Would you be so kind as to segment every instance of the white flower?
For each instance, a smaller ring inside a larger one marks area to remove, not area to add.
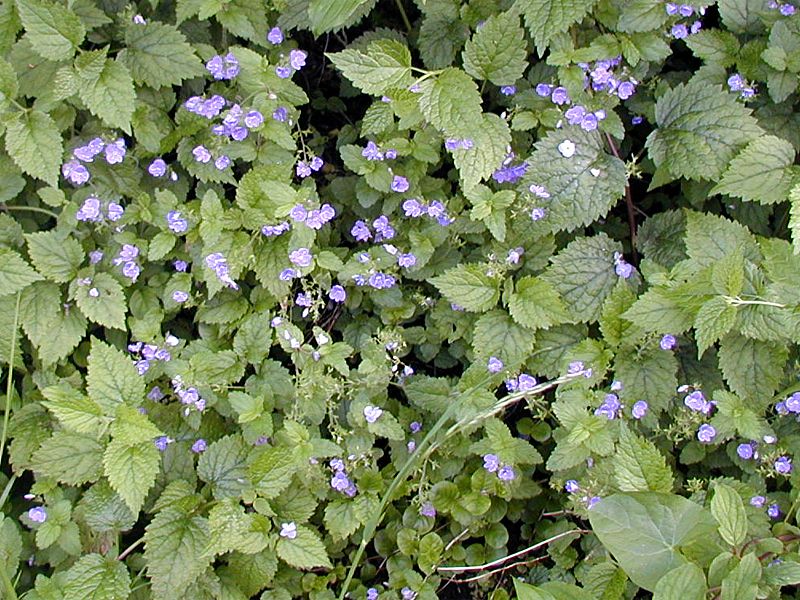
[[[563,157],[567,158],[571,158],[575,154],[576,148],[575,144],[569,139],[565,139],[557,147],[559,152]]]

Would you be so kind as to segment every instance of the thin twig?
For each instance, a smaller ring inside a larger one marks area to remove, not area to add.
[[[125,559],[131,552],[145,541],[143,536],[137,540],[127,547],[117,558],[117,560],[121,561]]]
[[[401,0],[394,0],[397,6],[403,21],[409,34],[411,33],[413,28],[407,15]]]
[[[49,210],[37,207],[25,206],[9,206],[5,204],[0,204],[0,210],[7,212],[16,211],[22,211],[35,212],[47,215],[52,218],[58,219],[59,215]]]
[[[637,248],[637,232],[636,218],[635,214],[636,210],[634,204],[629,181],[625,184],[625,197],[630,234],[631,238],[632,256],[632,262],[637,267],[639,263]],[[621,159],[618,149],[611,135],[607,132],[605,136],[612,153],[617,159]]]
[[[452,578],[447,581],[450,581],[459,584],[469,583],[485,579],[519,566],[526,566],[543,560],[547,557],[541,556],[543,557],[537,557],[533,559],[523,561],[519,561],[503,567],[465,579],[460,579]]]

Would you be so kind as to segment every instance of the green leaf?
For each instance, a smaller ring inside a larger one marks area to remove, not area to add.
[[[689,329],[693,322],[691,313],[683,308],[678,301],[670,297],[667,290],[663,290],[659,288],[653,288],[642,294],[636,302],[626,311],[622,314],[622,318],[630,321],[645,331],[664,334],[669,333],[674,334],[681,333]]]
[[[589,511],[589,519],[593,530],[605,548],[611,552],[633,582],[651,592],[664,574],[688,562],[681,552],[689,546],[713,533],[716,527],[709,513],[701,506],[679,496],[652,492],[614,494],[601,500]]]
[[[210,484],[212,493],[215,499],[232,498],[238,498],[247,487],[247,476],[246,463],[248,456],[248,449],[239,435],[229,435],[211,443],[198,460],[197,474],[200,479]]]
[[[636,435],[626,426],[622,426],[614,460],[614,477],[618,488],[624,492],[648,491],[668,493],[672,492],[674,481],[672,471],[667,465],[665,459],[652,442]]]
[[[718,5],[719,12],[726,29],[730,30],[734,33],[748,33],[750,34],[759,33],[763,27],[761,17],[765,7],[764,3],[759,0],[719,0]]]
[[[784,345],[750,339],[736,334],[730,334],[721,340],[719,354],[719,365],[725,379],[732,390],[742,398],[753,400],[771,397],[775,392],[782,381],[783,370],[788,358],[788,351]]]
[[[325,508],[324,519],[325,527],[332,536],[334,540],[345,540],[349,536],[356,532],[361,523],[355,514],[355,510],[352,502],[338,501],[335,500],[328,503]]]
[[[668,18],[663,3],[659,0],[630,0],[619,4],[621,11],[617,25],[618,29],[624,32],[631,33],[648,32],[662,27],[666,22]]]
[[[785,201],[789,195],[795,175],[793,168],[795,153],[793,146],[787,141],[777,137],[768,135],[760,137],[750,143],[733,159],[719,182],[709,193],[722,193],[750,201],[757,201],[763,204],[772,204]]]
[[[547,329],[551,326],[570,321],[570,318],[560,297],[551,284],[541,279],[531,276],[519,279],[509,300],[509,311],[516,322],[532,329]]]
[[[123,63],[109,59],[105,59],[100,71],[94,70],[77,71],[82,83],[78,89],[79,96],[90,111],[101,119],[110,127],[119,128],[130,134],[136,96],[132,77],[129,70]]]
[[[129,597],[131,580],[125,563],[110,557],[106,557],[96,553],[83,555],[66,573],[66,585],[63,591],[66,598],[79,598],[83,600],[125,600]]]
[[[104,422],[100,406],[73,388],[63,384],[46,387],[42,390],[42,394],[46,399],[42,403],[59,421],[66,430],[80,434],[92,435],[97,436]]]
[[[593,597],[584,589],[577,586],[558,581],[553,581],[535,586],[520,582],[515,577],[514,584],[518,600],[592,600]]]
[[[694,55],[708,63],[714,63],[725,68],[730,67],[735,63],[739,48],[739,41],[734,35],[727,31],[718,29],[700,30],[685,39],[687,46],[693,51]],[[656,2],[655,6],[661,6],[661,2]],[[661,13],[666,14],[662,9]]]
[[[84,252],[80,243],[72,237],[68,237],[57,230],[32,233],[25,236],[28,248],[28,252],[35,267],[43,275],[52,281],[62,283],[70,281],[76,277],[78,269],[84,258]]]
[[[88,361],[87,390],[90,398],[100,405],[105,415],[115,415],[118,407],[122,404],[126,404],[135,408],[141,405],[145,396],[145,386],[134,365],[130,358],[117,349],[93,337]]]
[[[50,365],[68,356],[84,337],[87,327],[87,320],[77,308],[60,306],[51,323],[49,335],[44,336],[39,345],[39,357],[44,365]]]
[[[43,278],[31,268],[23,258],[15,251],[5,248],[0,248],[0,296],[8,295],[17,293],[31,284]]]
[[[120,405],[117,409],[115,418],[111,426],[111,434],[115,440],[131,446],[146,442],[151,442],[156,438],[165,434],[156,425],[151,422],[147,415],[142,413],[138,410],[126,405]]]
[[[372,41],[367,47],[366,52],[353,49],[347,49],[340,52],[328,55],[334,65],[357,87],[366,93],[376,95],[381,95],[393,88],[407,88],[413,81],[411,74],[411,57],[409,49],[397,40],[387,39]],[[334,5],[338,3],[328,3]]]
[[[793,253],[796,255],[800,254],[800,183],[793,185],[789,195],[790,207],[790,216],[789,227],[791,231],[793,249]]]
[[[592,237],[582,237],[572,241],[552,259],[550,265],[540,278],[548,283],[559,293],[571,317],[576,321],[593,322],[600,317],[603,303],[619,279],[614,270],[614,253],[622,248],[603,233]]]
[[[761,578],[762,572],[761,564],[754,553],[749,553],[743,557],[739,563],[722,582],[721,598],[740,600],[756,599],[758,592],[758,584]]]
[[[751,402],[746,402],[731,392],[719,389],[714,391],[713,398],[716,403],[716,412],[711,422],[721,437],[730,437],[737,435],[747,439],[760,439],[767,435],[775,435],[763,417],[760,406]]]
[[[706,597],[707,585],[702,569],[693,563],[687,563],[666,573],[658,582],[654,589],[653,600],[704,600]]]
[[[102,465],[101,460],[103,448],[96,440],[89,436],[66,432],[56,432],[42,444],[32,457],[36,472],[68,485],[78,485],[99,479],[102,474]]]
[[[161,457],[159,452],[152,441],[131,445],[119,440],[114,439],[109,444],[103,456],[104,472],[112,487],[123,499],[134,515],[138,513],[147,494],[154,483],[160,469]]]
[[[471,77],[459,69],[447,68],[436,77],[428,79],[420,84],[419,107],[426,119],[435,127],[451,137],[472,139],[478,131],[483,121],[480,95],[477,86]]]
[[[276,548],[278,556],[290,566],[300,569],[311,569],[317,567],[332,568],[325,547],[318,534],[306,526],[297,525],[297,534],[295,538],[291,539],[284,537],[279,538]]]
[[[98,273],[93,277],[90,285],[76,287],[75,298],[79,308],[90,320],[106,327],[123,330],[126,328],[125,323],[126,306],[125,295],[121,286],[116,279],[105,273]],[[95,290],[99,293],[95,296],[90,294],[91,290]]]
[[[248,554],[254,554],[264,549],[270,540],[266,534],[270,526],[265,516],[251,512],[246,513],[244,507],[240,504],[238,498],[218,503],[209,513],[209,523],[211,538],[206,554],[216,555],[236,551]]]
[[[34,109],[27,112],[18,112],[13,119],[6,124],[5,147],[14,162],[24,173],[44,181],[53,187],[57,186],[59,172],[63,150],[62,139],[57,126],[53,119],[46,113]]]
[[[262,451],[254,453],[248,468],[248,475],[253,485],[257,487],[259,494],[268,499],[276,497],[290,485],[293,476],[297,469],[297,462],[294,454],[291,449],[283,447],[267,447],[259,449]]]
[[[706,349],[712,345],[731,330],[736,319],[736,308],[728,303],[721,297],[714,297],[703,304],[696,316],[694,324],[696,332],[696,339],[698,350],[698,358],[702,356]]]
[[[527,64],[527,56],[523,31],[520,25],[518,13],[505,12],[489,17],[466,44],[463,53],[464,70],[475,79],[488,80],[499,86],[514,84],[522,76]]]
[[[741,146],[749,142],[762,133],[751,111],[738,102],[734,94],[725,91],[720,87],[698,78],[684,84],[680,84],[664,93],[657,101],[655,114],[658,127],[647,137],[646,146],[657,167],[664,168],[674,177],[684,177],[688,179],[718,179]]]
[[[473,141],[473,147],[466,149],[457,149],[452,152],[453,159],[461,177],[463,190],[468,190],[491,175],[502,162],[506,155],[508,145],[511,143],[511,133],[506,122],[497,115],[487,113],[481,115],[479,124],[472,132],[469,139]]]
[[[331,2],[327,0],[309,0],[308,15],[311,29],[315,36],[319,36],[324,33],[334,31],[353,24],[353,17],[358,18],[374,5],[374,0],[340,0],[336,2]]]
[[[182,597],[184,592],[206,568],[214,557],[203,554],[210,541],[209,527],[206,519],[186,513],[179,508],[169,507],[160,511],[147,526],[145,533],[145,548],[144,557],[151,580],[152,593],[156,597],[165,598]]]
[[[710,509],[712,515],[719,525],[719,532],[722,538],[733,547],[737,547],[744,542],[747,534],[747,518],[743,501],[739,493],[730,486],[717,482],[714,486],[714,495],[711,501]]]
[[[624,194],[627,181],[625,165],[621,160],[606,153],[601,138],[593,132],[586,132],[574,125],[551,131],[544,139],[536,143],[536,149],[529,159],[530,167],[522,188],[526,194],[529,184],[543,185],[551,196],[544,203],[548,214],[542,223],[550,227],[553,232],[561,230],[571,231],[591,223],[606,214]],[[575,153],[570,157],[565,157],[557,148],[567,140],[575,145]]]
[[[676,388],[678,384],[677,378],[678,364],[677,360],[673,354],[661,350],[656,345],[649,348],[631,348],[621,349],[616,355],[614,361],[614,368],[615,378],[624,382],[624,387],[620,393],[620,397],[632,403],[639,399],[646,399],[652,410],[668,410]]]
[[[516,4],[524,15],[526,24],[535,42],[539,56],[543,56],[548,43],[559,34],[567,31],[569,27],[578,22],[587,14],[597,2],[597,0],[518,0]]]
[[[800,584],[800,563],[793,560],[785,560],[779,563],[771,563],[764,573],[764,581],[769,585],[795,585]]]
[[[34,50],[43,58],[56,61],[70,59],[83,40],[86,32],[84,26],[76,14],[59,5],[45,0],[16,0],[15,3],[28,38]]]
[[[489,266],[477,264],[462,264],[450,269],[443,274],[430,280],[433,285],[451,302],[459,305],[468,311],[477,312],[483,312],[494,307],[499,299],[499,282],[485,273]]]
[[[747,228],[738,222],[729,220],[721,216],[708,213],[687,212],[687,220],[685,241],[688,255],[693,260],[701,267],[710,266],[740,250],[744,258],[754,262],[760,262],[760,253],[754,237]]]
[[[143,25],[133,24],[126,27],[125,48],[117,58],[127,65],[135,82],[157,88],[180,84],[183,80],[203,75],[206,71],[190,44],[186,40],[183,34],[174,27],[157,21],[151,21]]]
[[[532,350],[534,339],[533,333],[526,328],[514,323],[506,312],[501,310],[494,310],[481,316],[476,322],[472,342],[476,362],[486,364],[489,357],[494,356],[501,359],[505,366],[510,369],[514,369],[523,363]]]

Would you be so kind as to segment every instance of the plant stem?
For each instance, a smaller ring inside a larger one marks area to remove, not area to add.
[[[128,546],[117,558],[117,560],[121,561],[125,559],[131,552],[145,541],[143,536]]]
[[[11,340],[7,381],[6,399],[2,430],[0,437],[0,460],[2,460],[3,453],[7,437],[8,426],[11,410],[11,397],[13,386],[13,378],[14,356],[16,345],[16,336],[17,332],[21,297],[21,290],[17,295]]]
[[[17,478],[17,474],[13,474],[7,483],[0,497],[0,511],[3,507]]]
[[[632,253],[633,264],[638,266],[639,262],[637,247],[637,229],[635,213],[635,208],[630,187],[630,182],[628,181],[625,186],[625,198],[627,211],[628,223],[630,232]],[[610,134],[606,132],[605,136],[612,153],[616,158],[621,160],[620,154],[615,142]]]
[[[0,204],[0,210],[8,212],[15,211],[24,211],[35,212],[47,215],[54,219],[58,219],[59,215],[49,210],[37,207],[23,206],[9,206],[4,204]]]
[[[402,0],[394,0],[400,13],[402,19],[409,34],[412,32],[412,26],[402,3]]]

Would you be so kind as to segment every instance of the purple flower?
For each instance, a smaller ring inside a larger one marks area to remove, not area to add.
[[[705,412],[708,404],[702,392],[698,390],[696,390],[687,395],[684,399],[684,404],[694,412]]]
[[[754,449],[752,443],[743,443],[738,445],[736,450],[737,454],[741,459],[745,460],[749,460],[753,458],[754,454]]]
[[[599,496],[593,496],[587,500],[587,510],[591,510],[601,499]]]
[[[580,490],[579,483],[575,480],[567,480],[564,487],[567,493],[575,493]]]
[[[330,299],[335,302],[340,303],[344,302],[346,298],[346,291],[342,286],[337,284],[331,287],[329,294]]]
[[[678,12],[680,16],[687,17],[691,16],[693,13],[693,8],[691,5],[683,4],[678,7]]]
[[[484,465],[483,463],[483,468],[487,471],[491,473],[497,472],[500,466],[499,459],[496,454],[487,454],[483,456]]]
[[[191,451],[195,453],[200,453],[204,452],[207,448],[207,442],[203,438],[199,438],[192,444]]]
[[[552,102],[558,105],[563,105],[569,103],[570,99],[566,88],[560,86],[555,88],[552,92],[551,97]]]
[[[141,270],[137,263],[129,261],[124,263],[122,270],[123,275],[129,278],[132,282],[136,281],[141,271]]]
[[[598,125],[598,121],[597,117],[593,114],[587,114],[581,119],[580,124],[581,129],[588,131],[593,131],[597,129]]]
[[[324,160],[320,157],[316,156],[310,161],[309,167],[312,171],[317,172],[324,166]]]
[[[792,469],[792,462],[791,458],[785,456],[781,456],[774,462],[774,467],[775,471],[781,474],[785,475],[791,473]]]
[[[105,146],[105,159],[108,164],[117,164],[122,162],[126,154],[126,147],[124,139],[120,138]]]
[[[363,410],[364,417],[367,423],[375,423],[383,413],[383,411],[381,408],[371,405],[367,405]]]
[[[102,217],[100,209],[100,202],[98,198],[91,196],[86,198],[76,214],[76,220],[81,221],[98,221],[102,220]]]
[[[393,276],[379,272],[371,274],[367,282],[370,286],[376,289],[387,289],[393,287],[397,281]]]
[[[149,174],[154,177],[161,177],[165,175],[167,170],[167,165],[163,159],[157,158],[151,162],[147,169]]]
[[[124,213],[124,208],[120,204],[113,202],[109,202],[106,212],[107,216],[110,221],[115,222],[121,219]]]
[[[368,141],[368,142],[364,149],[362,150],[361,155],[365,158],[370,161],[380,161],[384,159],[384,156],[374,141]]]
[[[603,403],[595,410],[594,414],[598,416],[604,416],[610,420],[612,420],[616,418],[621,407],[621,402],[620,404],[617,394],[610,393],[605,396]]]
[[[281,523],[281,529],[279,535],[284,538],[290,539],[294,540],[297,536],[297,525],[293,522],[286,523]]]
[[[413,600],[417,597],[417,593],[408,587],[403,587],[401,590],[401,594],[402,600]]]
[[[537,384],[537,380],[530,375],[523,373],[519,375],[517,382],[517,386],[519,391],[529,391],[533,389]]]
[[[793,5],[789,4],[784,4],[780,6],[779,11],[781,15],[786,16],[790,16],[794,14],[796,9]]]
[[[181,217],[181,212],[173,210],[167,213],[166,218],[168,224],[168,228],[175,233],[181,234],[187,231],[188,227],[188,221]]]
[[[253,110],[248,112],[244,119],[245,126],[251,129],[258,127],[264,122],[264,118],[261,112],[257,110]]]
[[[422,424],[416,421],[412,421],[409,426],[409,430],[413,433],[417,433],[422,430]]]
[[[176,271],[181,272],[186,272],[188,267],[188,263],[186,261],[180,260],[176,260],[172,263]]]
[[[226,155],[221,155],[215,160],[214,164],[217,169],[221,171],[227,168],[231,163],[231,159]]]
[[[793,413],[800,413],[800,392],[795,392],[789,397],[785,400],[784,404],[787,411]]]
[[[399,266],[406,268],[413,267],[416,263],[417,259],[413,253],[407,253],[398,255],[397,260]]]
[[[716,430],[712,425],[708,424],[702,424],[699,428],[697,432],[697,439],[702,443],[709,443],[713,441],[717,434]]]
[[[626,100],[632,96],[635,92],[635,86],[631,81],[621,82],[616,91],[618,97],[622,100]]]
[[[494,356],[491,356],[488,361],[487,368],[489,372],[494,374],[499,372],[503,369],[504,365],[502,361],[498,358]]]
[[[282,43],[284,39],[283,33],[280,28],[276,26],[269,31],[267,35],[267,39],[270,43],[274,45],[278,45]]]
[[[210,151],[202,145],[197,145],[192,151],[195,161],[202,163],[207,163],[211,161],[212,156]]]
[[[165,451],[167,449],[169,442],[169,438],[166,436],[160,436],[154,440],[154,444],[157,449],[161,452]]]
[[[546,215],[546,209],[539,207],[534,207],[531,211],[530,216],[532,221],[537,221],[543,219]]]
[[[74,161],[69,161],[63,164],[61,171],[63,176],[69,181],[75,185],[81,185],[85,183],[91,178],[88,169],[78,162],[73,160]]]
[[[297,271],[290,268],[288,268],[281,271],[278,278],[282,281],[288,281],[298,276],[299,275]]]
[[[27,514],[29,519],[34,522],[38,523],[42,523],[46,521],[48,515],[46,510],[44,506],[38,506],[32,508],[28,510]]]
[[[679,9],[677,4],[675,3],[670,2],[665,5],[666,12],[667,14],[671,16],[677,15]]]
[[[93,139],[84,146],[77,147],[73,151],[73,156],[79,160],[85,162],[93,162],[93,158],[103,151],[105,144],[102,139],[98,137]]]
[[[515,472],[511,466],[506,465],[500,468],[497,473],[499,479],[503,481],[510,481],[514,480],[516,476]]]
[[[689,33],[687,28],[685,24],[680,23],[674,25],[671,29],[671,35],[676,39],[683,39],[687,37]]]
[[[670,334],[665,334],[661,339],[659,343],[661,350],[671,350],[675,348],[677,344],[676,338]]]
[[[329,466],[336,471],[344,471],[345,469],[344,461],[340,458],[334,458],[329,461]]]
[[[159,401],[165,397],[159,386],[155,386],[147,393],[147,398],[154,401]]]
[[[545,83],[540,83],[536,85],[535,90],[536,94],[541,97],[550,97],[553,90],[553,86]]]
[[[304,161],[298,161],[296,168],[296,173],[298,177],[303,178],[309,177],[312,173],[310,166]]]
[[[98,250],[94,250],[89,253],[89,260],[92,265],[99,263],[102,259],[104,255],[103,251]]]
[[[280,122],[286,122],[288,119],[288,112],[286,107],[279,107],[274,110],[272,116],[273,120]]]
[[[410,188],[408,180],[404,177],[399,175],[395,175],[391,184],[391,190],[400,193],[406,192]]]
[[[419,512],[423,516],[431,518],[435,518],[437,514],[435,508],[431,502],[425,502],[421,507]]]
[[[289,258],[290,262],[296,266],[303,267],[307,267],[311,265],[313,258],[312,254],[308,248],[299,248],[289,253]]]
[[[277,66],[275,70],[276,74],[279,78],[286,79],[290,77],[292,73],[291,67],[286,66]]]
[[[331,479],[330,484],[331,488],[335,490],[340,492],[344,492],[351,484],[350,480],[346,474],[343,469],[341,470],[337,470],[333,477]]]
[[[304,50],[295,49],[290,51],[289,58],[289,62],[291,66],[294,70],[299,70],[306,65],[307,54]]]
[[[516,87],[512,85],[507,85],[509,86],[502,86],[500,89],[501,94],[502,94],[506,96],[511,96],[515,94],[516,92]]]
[[[212,270],[220,281],[233,289],[238,290],[239,286],[231,279],[229,272],[229,267],[225,258],[221,253],[213,253],[208,255],[205,260],[206,266]]]
[[[564,115],[567,120],[568,124],[575,125],[580,124],[582,119],[586,116],[586,111],[584,107],[580,105],[575,105],[565,111]]]
[[[379,595],[379,593],[377,589],[372,587],[367,589],[366,596],[366,600],[377,600]]]
[[[750,498],[749,504],[753,506],[758,508],[763,507],[766,502],[766,497],[761,495],[757,495]]]
[[[635,402],[632,408],[631,412],[633,417],[637,420],[643,418],[646,414],[649,407],[647,402],[643,400],[638,400],[640,401]]]
[[[767,513],[770,518],[775,519],[779,518],[781,514],[780,506],[777,504],[772,504],[767,508]]]
[[[514,183],[523,177],[527,171],[528,166],[528,162],[523,162],[515,166],[503,167],[498,169],[492,174],[492,178],[498,183]]]

